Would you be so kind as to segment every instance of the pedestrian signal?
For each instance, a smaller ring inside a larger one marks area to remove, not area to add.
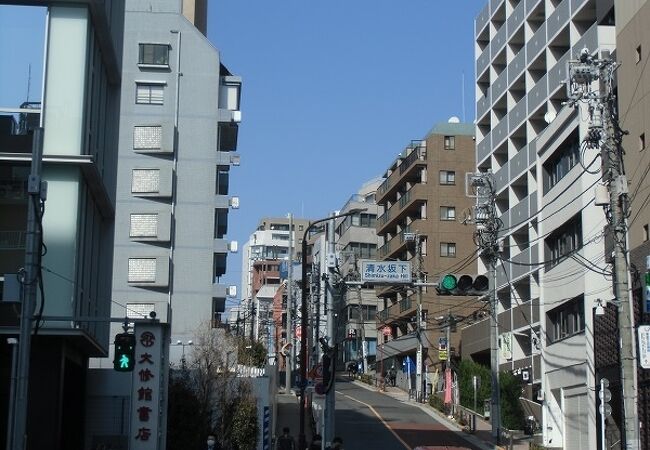
[[[114,370],[122,372],[126,372],[133,371],[135,363],[135,336],[132,334],[126,333],[116,334],[114,344],[115,344],[114,363]]]

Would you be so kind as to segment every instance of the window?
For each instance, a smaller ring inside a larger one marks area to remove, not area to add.
[[[641,151],[645,149],[646,145],[645,133],[641,133],[639,137],[639,150]]]
[[[222,165],[218,165],[216,172],[216,195],[228,195],[229,185],[229,166]]]
[[[215,238],[221,239],[227,234],[228,222],[228,208],[216,208],[215,211]]]
[[[132,169],[132,193],[158,193],[160,189],[160,169]]]
[[[129,258],[128,263],[128,283],[154,283],[156,280],[156,258]]]
[[[169,44],[139,44],[139,51],[138,64],[144,65],[169,66]]]
[[[641,45],[640,45],[636,47],[635,52],[635,61],[637,64],[641,62],[642,56],[642,49]]]
[[[289,234],[272,233],[272,239],[275,240],[289,241]]]
[[[456,219],[455,211],[455,207],[451,206],[441,206],[440,209],[440,220],[447,221],[452,221]]]
[[[560,146],[553,156],[548,161],[544,163],[544,192],[545,194],[570,172],[569,171],[579,163],[580,159],[580,142],[576,131]]]
[[[158,150],[161,148],[162,132],[162,126],[136,126],[134,129],[134,139],[133,146],[134,150]]]
[[[155,311],[155,307],[154,303],[135,303],[127,302],[126,305],[126,316],[131,319],[140,319],[144,318],[149,319],[151,311]]]
[[[644,225],[643,226],[643,240],[644,242],[649,240],[650,238],[650,231],[649,226],[650,225],[646,224]]]
[[[558,264],[569,255],[582,247],[582,228],[580,215],[576,215],[571,220],[555,231],[546,239],[547,259],[548,269]]]
[[[552,310],[547,313],[550,333],[548,335],[551,344],[571,336],[584,332],[585,328],[584,297],[581,295]]]
[[[359,213],[345,218],[342,224],[342,231],[346,230],[351,226],[373,228],[375,228],[376,224],[376,220],[377,216],[374,214]]]
[[[454,150],[455,148],[455,136],[444,136],[444,149],[447,150]]]
[[[136,103],[141,104],[162,105],[164,96],[164,87],[163,83],[136,83]]]
[[[217,283],[219,282],[219,278],[226,273],[226,265],[227,253],[215,253],[213,260],[213,274],[214,282]]]
[[[443,257],[455,257],[456,255],[456,244],[454,243],[441,242],[440,245],[440,256]]]
[[[225,312],[225,305],[226,299],[222,297],[212,297],[212,328],[216,328],[220,326],[222,322],[221,317],[222,313]]]
[[[363,243],[355,242],[350,242],[343,250],[351,252],[359,258],[375,258],[377,248],[376,244]]]
[[[454,185],[455,183],[455,172],[453,171],[444,170],[440,171],[440,184],[443,185]]]
[[[158,213],[138,214],[135,213],[130,215],[130,237],[157,237],[158,231]]]

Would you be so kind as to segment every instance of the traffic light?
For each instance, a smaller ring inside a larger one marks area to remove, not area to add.
[[[460,275],[452,274],[445,274],[440,280],[436,289],[437,293],[441,295],[468,296],[481,296],[487,294],[489,290],[489,281],[486,275],[470,275],[464,274]]]
[[[120,333],[115,336],[114,345],[115,343],[114,364],[114,370],[122,372],[126,372],[133,371],[135,364],[135,335],[127,333]]]

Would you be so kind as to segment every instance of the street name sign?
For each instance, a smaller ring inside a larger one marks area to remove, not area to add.
[[[412,284],[411,262],[407,261],[380,261],[364,260],[362,262],[361,281],[365,283],[382,284]]]
[[[650,369],[650,325],[642,325],[638,327],[638,343],[640,364],[643,369]]]

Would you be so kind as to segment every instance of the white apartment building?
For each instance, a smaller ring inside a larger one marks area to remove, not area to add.
[[[501,222],[500,233],[503,249],[497,268],[498,313],[500,341],[500,368],[520,375],[525,391],[524,409],[539,422],[546,448],[592,449],[597,447],[599,420],[596,389],[599,377],[595,370],[593,312],[598,300],[612,300],[611,279],[598,272],[608,272],[604,240],[605,215],[602,208],[594,205],[594,189],[600,178],[598,150],[582,149],[581,144],[587,130],[586,111],[562,105],[567,98],[566,79],[567,62],[585,48],[594,53],[614,49],[613,1],[587,0],[490,0],[475,20],[476,66],[476,152],[478,170],[493,172],[496,184],[496,208]],[[480,261],[479,272],[487,272],[486,261]],[[477,330],[488,322],[482,321],[469,327]]]

